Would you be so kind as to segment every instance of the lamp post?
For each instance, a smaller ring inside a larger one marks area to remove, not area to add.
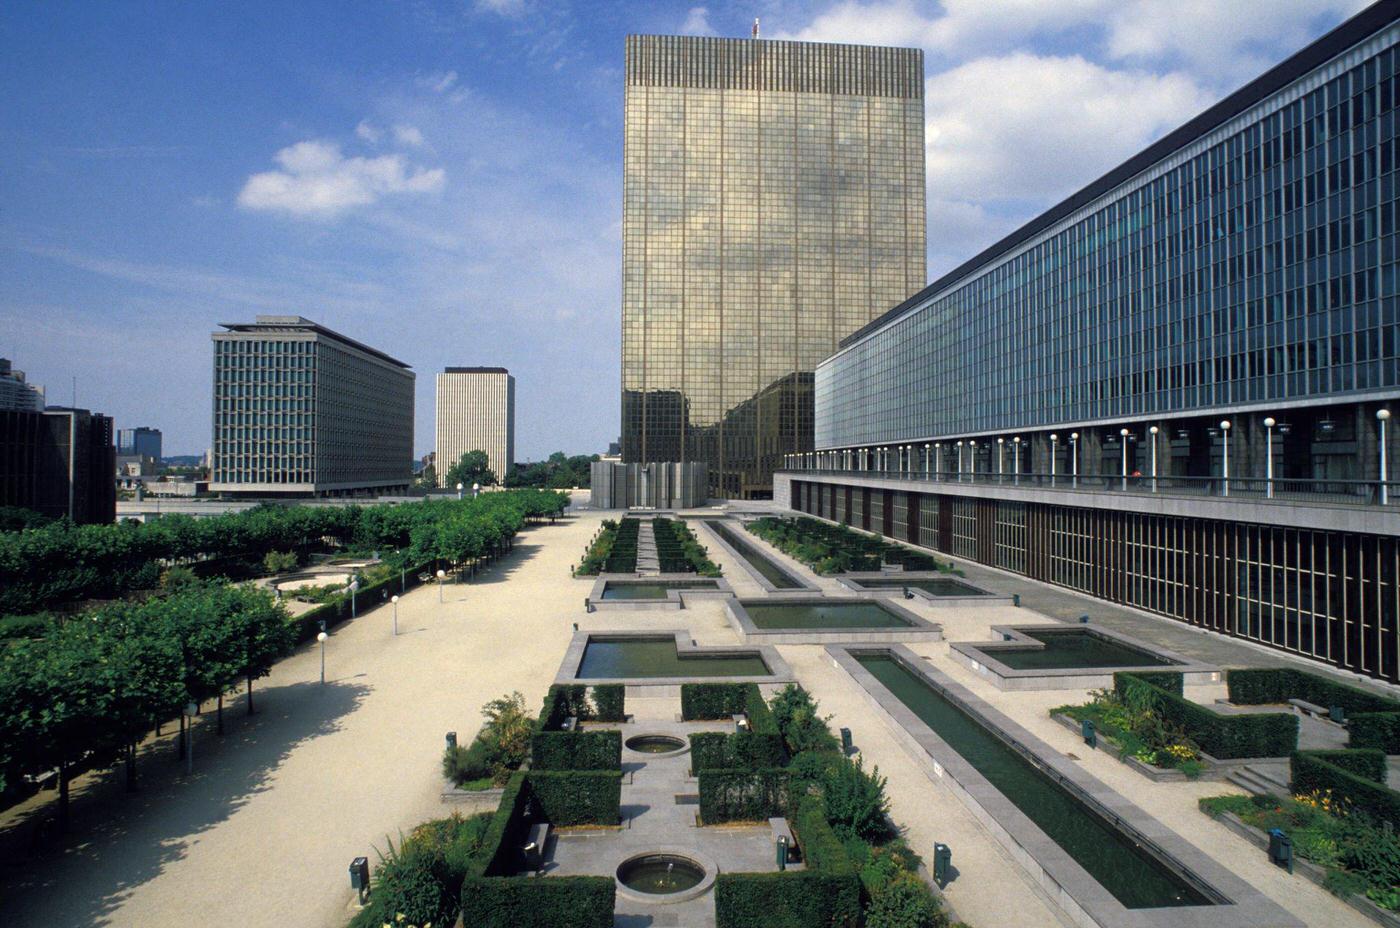
[[[1277,423],[1273,417],[1266,417],[1263,421],[1266,431],[1266,498],[1272,499],[1274,495],[1272,446],[1273,429]]]
[[[1052,450],[1050,464],[1051,485],[1054,486],[1056,482],[1056,474],[1058,447],[1058,433],[1051,433],[1050,438],[1052,446]]]
[[[1004,438],[998,436],[997,443],[997,468],[998,482],[1001,482],[1004,475]]]
[[[463,498],[464,485],[461,481],[456,484],[457,497],[460,502]]]
[[[1078,455],[1077,448],[1079,437],[1078,432],[1073,432],[1070,437],[1072,446],[1072,486],[1077,489],[1078,463]]]
[[[1222,434],[1223,455],[1222,474],[1223,495],[1228,497],[1230,488],[1229,455],[1229,431],[1232,423],[1228,420],[1223,420],[1219,423]]]
[[[325,645],[328,635],[325,631],[320,631],[317,636],[317,640],[320,646],[320,684],[326,683],[325,666]]]
[[[933,474],[935,481],[941,477],[941,443],[934,443]]]
[[[188,702],[182,711],[186,718],[186,743],[187,775],[192,774],[193,734],[192,726],[193,718],[197,715],[199,707],[196,702]]]
[[[439,598],[440,604],[444,602],[443,593],[443,584],[446,575],[444,570],[440,569],[436,573],[439,585]]]
[[[1019,450],[1021,446],[1021,439],[1018,435],[1013,438],[1013,482],[1019,484],[1020,465],[1019,462]]]
[[[357,602],[356,595],[359,588],[359,581],[357,577],[350,582],[349,586],[352,597],[352,618],[357,618]]]
[[[961,482],[963,466],[963,441],[959,440],[956,444],[957,452],[957,478]]]
[[[924,447],[925,479],[927,479],[931,476],[932,472],[931,445],[925,442]]]
[[[475,498],[479,496],[480,490],[480,485],[478,482],[474,482],[472,486],[473,496]]]
[[[1122,476],[1121,488],[1124,493],[1127,489],[1127,451],[1129,431],[1127,428],[1120,428],[1121,461],[1121,478]]]
[[[1151,488],[1154,493],[1157,491],[1157,437],[1160,429],[1156,426],[1149,427],[1149,433],[1151,437],[1151,478],[1152,476]]]
[[[1388,408],[1377,409],[1376,416],[1379,426],[1379,500],[1382,505],[1388,505],[1388,470],[1387,447],[1387,424],[1391,414]]]
[[[976,475],[975,464],[976,466],[976,450],[977,444],[975,439],[969,441],[969,470],[971,481],[975,483]]]
[[[398,632],[397,613],[397,608],[400,597],[396,595],[392,597],[391,601],[393,605],[393,635],[397,636]]]

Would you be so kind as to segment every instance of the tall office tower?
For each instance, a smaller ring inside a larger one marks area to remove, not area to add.
[[[1378,2],[856,332],[815,372],[817,452],[792,458],[776,478],[775,498],[803,511],[1394,683],[1400,682],[1400,434],[1391,415],[1400,413],[1400,138],[1400,4]]]
[[[675,36],[629,36],[626,47],[622,348],[622,452],[624,462],[707,462],[712,495],[739,498],[771,494],[772,471],[786,453],[812,450],[812,371],[840,340],[926,284],[923,77],[922,53],[915,49]]]
[[[0,358],[0,410],[13,410],[42,411],[45,407],[45,394],[43,388],[32,385],[27,382],[23,371],[13,369],[8,359]]]
[[[43,410],[0,408],[0,506],[15,506],[34,510],[53,518],[66,517],[79,524],[113,523],[116,511],[115,460],[112,418],[83,409],[53,407]]]
[[[255,323],[222,324],[227,331],[214,333],[214,410],[211,491],[236,495],[348,495],[407,488],[411,480],[415,374],[402,361],[299,316],[258,316]]]
[[[162,432],[158,429],[147,427],[137,427],[118,430],[117,451],[118,455],[144,457],[149,457],[159,462],[162,456]]]
[[[440,486],[444,484],[448,470],[470,451],[481,450],[487,453],[489,467],[502,484],[514,462],[515,380],[504,367],[449,367],[436,377],[436,472]]]

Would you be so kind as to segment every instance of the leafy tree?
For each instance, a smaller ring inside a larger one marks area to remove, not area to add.
[[[858,760],[854,763],[837,764],[828,769],[823,781],[823,786],[829,819],[837,836],[844,838],[855,837],[870,841],[880,841],[892,836],[888,814],[889,802],[885,792],[887,781],[879,775],[878,766],[867,774]]]
[[[270,551],[263,557],[263,566],[266,573],[270,575],[274,575],[294,569],[298,563],[298,558],[295,552],[286,552]]]
[[[418,477],[415,482],[418,487],[431,489],[437,487],[437,477],[435,465],[427,464]]]
[[[36,511],[22,507],[10,506],[0,506],[0,532],[19,531],[41,527],[53,522],[50,518]]]
[[[469,490],[474,483],[483,486],[497,485],[497,477],[489,467],[489,458],[484,450],[473,450],[467,452],[449,468],[445,476],[445,485],[450,488],[455,488],[459,483]]]

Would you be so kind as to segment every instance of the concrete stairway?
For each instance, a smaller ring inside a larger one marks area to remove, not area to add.
[[[1226,775],[1228,781],[1257,795],[1271,795],[1281,797],[1287,797],[1291,795],[1288,782],[1289,775],[1287,762],[1265,761],[1260,763],[1247,765],[1235,768]]]

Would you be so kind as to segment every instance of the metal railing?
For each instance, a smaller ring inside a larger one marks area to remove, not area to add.
[[[784,473],[806,474],[920,482],[1100,492],[1117,492],[1193,497],[1238,498],[1252,502],[1267,501],[1295,504],[1301,502],[1369,506],[1400,506],[1400,481],[1378,481],[1235,477],[1209,477],[1078,474],[933,472],[921,470],[837,469],[814,466],[788,465],[779,470]]]

